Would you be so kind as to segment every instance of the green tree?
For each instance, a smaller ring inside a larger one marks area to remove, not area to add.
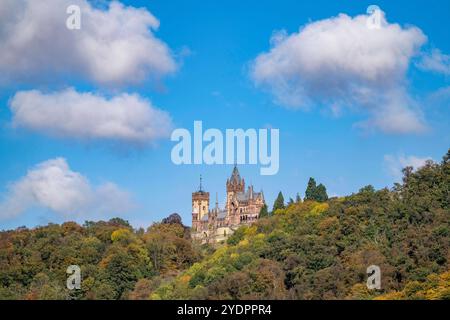
[[[316,198],[315,200],[319,202],[324,202],[328,200],[328,196],[327,193],[326,188],[323,184],[319,184],[316,189]]]
[[[132,255],[123,249],[119,249],[118,252],[112,253],[110,256],[106,257],[102,263],[104,265],[104,269],[108,283],[112,285],[116,294],[115,299],[126,298],[126,294],[134,289],[136,281],[143,276],[139,269],[140,269]]]
[[[280,191],[274,203],[273,208],[273,212],[274,212],[279,209],[283,209],[285,208],[284,199],[282,192]]]
[[[298,192],[296,195],[296,203],[301,203],[302,201],[301,197],[300,196]]]
[[[109,223],[116,226],[121,226],[129,228],[133,228],[132,227],[128,221],[118,217],[116,217],[109,220]]]
[[[328,200],[328,196],[326,191],[326,187],[322,184],[317,185],[315,179],[311,177],[308,182],[307,188],[305,192],[305,200],[309,200],[321,202],[324,202]]]
[[[305,200],[315,200],[316,192],[317,187],[316,182],[314,178],[310,177],[308,183],[307,188],[305,192]]]
[[[261,218],[268,217],[269,215],[268,208],[266,204],[264,204],[264,205],[261,209],[259,214],[259,218]]]

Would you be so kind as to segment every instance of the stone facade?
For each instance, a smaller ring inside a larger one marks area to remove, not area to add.
[[[192,229],[191,234],[193,238],[199,240],[204,243],[216,243],[226,240],[240,225],[250,224],[256,221],[259,217],[260,210],[265,204],[264,196],[263,192],[255,192],[252,184],[245,190],[245,181],[241,178],[237,167],[235,166],[231,176],[226,183],[226,190],[227,194],[225,208],[220,210],[217,200],[214,208],[209,210],[210,198],[209,192],[202,190],[201,182],[198,191],[192,193]]]

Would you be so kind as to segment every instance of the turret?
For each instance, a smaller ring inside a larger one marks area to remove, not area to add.
[[[209,208],[209,192],[204,192],[202,185],[202,178],[200,175],[200,185],[198,191],[192,193],[192,227],[194,231],[199,231],[201,223],[203,217],[208,214]]]

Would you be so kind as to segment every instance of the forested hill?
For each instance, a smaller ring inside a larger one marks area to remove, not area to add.
[[[7,299],[307,299],[450,299],[450,152],[441,163],[430,162],[414,173],[411,168],[405,168],[403,183],[395,185],[392,189],[375,190],[370,185],[347,197],[290,202],[286,208],[279,200],[275,210],[250,227],[242,227],[224,244],[215,248],[207,245],[201,246],[191,241],[189,231],[176,215],[144,230],[133,230],[126,221],[115,219],[105,222],[87,222],[82,226],[69,222],[62,225],[50,225],[29,230],[25,228],[0,233],[0,299]],[[66,290],[66,267],[74,264],[80,266],[82,271],[81,290]],[[381,269],[382,290],[369,291],[366,286],[366,268],[371,265],[378,265]]]

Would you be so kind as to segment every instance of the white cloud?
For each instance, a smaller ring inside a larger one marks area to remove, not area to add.
[[[109,98],[91,93],[80,93],[71,88],[62,91],[46,94],[36,90],[18,92],[8,103],[13,115],[13,126],[22,128],[58,137],[69,137],[88,140],[103,139],[107,140],[147,144],[158,138],[168,137],[172,126],[171,118],[167,113],[156,108],[150,102],[136,94],[122,94]]]
[[[98,83],[115,85],[139,82],[149,77],[157,79],[176,70],[176,65],[169,47],[153,34],[159,27],[159,20],[145,9],[139,9],[113,1],[104,10],[94,7],[86,0],[48,0],[44,1],[26,0],[1,0],[0,5],[0,81],[16,80],[27,81],[36,77],[41,80],[46,77],[63,76],[70,74]],[[78,5],[81,9],[81,30],[69,30],[66,26],[66,21],[69,16],[66,12],[68,5]]]
[[[407,167],[412,167],[416,170],[425,165],[427,161],[432,160],[432,157],[419,157],[411,155],[412,156],[406,156],[401,154],[396,156],[392,155],[384,155],[384,164],[386,169],[391,176],[399,182],[402,178],[403,175],[401,170]]]
[[[77,172],[72,171],[64,158],[56,158],[40,163],[30,170],[24,177],[10,185],[4,200],[0,204],[0,219],[8,219],[13,218],[35,207],[45,208],[62,215],[66,218],[104,214],[122,213],[132,207],[129,194],[110,182],[97,186],[92,186],[87,178]]]
[[[446,75],[450,75],[450,55],[443,54],[440,50],[434,49],[428,54],[424,54],[421,60],[418,64],[418,67],[424,70],[439,73]]]
[[[260,54],[252,63],[251,76],[257,86],[268,90],[274,95],[276,103],[287,107],[308,109],[314,105],[333,106],[333,114],[339,114],[340,109],[347,108],[368,113],[371,118],[361,126],[371,128],[376,128],[389,133],[399,133],[420,132],[425,129],[423,118],[412,98],[408,94],[406,87],[406,73],[412,59],[427,39],[420,29],[413,27],[404,28],[397,24],[389,24],[383,16],[381,29],[372,29],[367,27],[367,15],[361,15],[353,18],[343,14],[336,17],[307,24],[296,33],[289,35],[284,31],[276,33],[271,39],[272,47],[269,52]]]

